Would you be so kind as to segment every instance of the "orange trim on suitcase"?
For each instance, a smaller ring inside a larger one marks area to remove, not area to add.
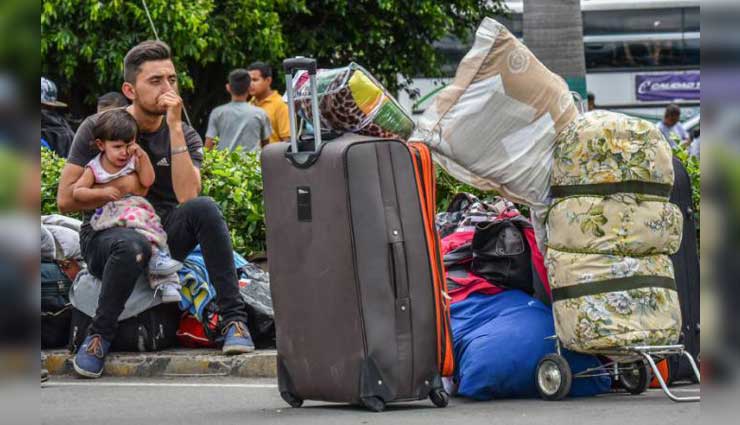
[[[427,146],[421,143],[409,143],[408,146],[410,151],[420,198],[423,218],[433,278],[434,288],[435,308],[437,328],[437,355],[441,376],[452,376],[454,372],[454,362],[452,336],[450,328],[449,305],[450,298],[447,294],[446,278],[441,254],[439,238],[435,223],[436,199],[436,178],[430,151]]]

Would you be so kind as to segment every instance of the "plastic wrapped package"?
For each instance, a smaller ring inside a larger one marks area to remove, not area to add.
[[[354,62],[346,67],[334,69],[320,69],[317,73],[317,85],[321,123],[324,128],[346,132],[352,132],[371,136],[407,140],[415,128],[410,116],[376,79],[364,68]],[[296,75],[294,82],[296,107],[303,117],[311,120],[312,110],[309,84],[304,72]]]
[[[482,190],[495,190],[512,201],[528,204],[533,212],[533,221],[540,246],[544,243],[544,216],[550,202],[549,191],[553,152],[557,134],[576,118],[577,110],[565,80],[550,71],[520,42],[503,25],[491,18],[485,18],[477,30],[473,46],[460,63],[453,82],[440,92],[420,119],[412,139],[429,144],[436,162],[455,178]]]

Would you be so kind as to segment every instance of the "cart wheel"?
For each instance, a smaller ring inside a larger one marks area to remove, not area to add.
[[[361,399],[362,404],[368,409],[374,412],[381,412],[385,410],[385,402],[379,397],[372,396],[374,397],[366,397]]]
[[[622,368],[627,369],[623,372],[620,372],[619,381],[623,388],[633,395],[638,395],[644,393],[647,389],[651,380],[651,375],[649,372],[647,364],[641,360],[636,362],[627,364]]]
[[[438,389],[432,391],[429,396],[434,405],[440,408],[443,408],[447,406],[449,401],[449,396],[447,392],[443,389]]]
[[[291,393],[286,391],[280,393],[282,399],[290,405],[291,407],[295,408],[299,408],[303,405],[303,400],[297,397]]]
[[[536,384],[541,397],[546,400],[559,400],[563,398],[570,392],[573,376],[569,365],[563,357],[557,354],[548,354],[539,361],[536,374]]]

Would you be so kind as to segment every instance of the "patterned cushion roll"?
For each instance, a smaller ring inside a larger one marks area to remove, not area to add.
[[[625,193],[639,193],[657,196],[668,199],[673,181],[672,153],[670,146],[656,126],[648,121],[608,111],[593,111],[580,116],[568,127],[559,134],[554,153],[554,159],[551,192],[554,198],[558,198],[575,195]]]
[[[591,255],[567,253],[549,249],[546,258],[549,279],[553,295],[553,306],[557,335],[568,349],[583,352],[594,352],[638,345],[665,345],[677,343],[681,327],[681,316],[670,257],[659,255],[638,258],[607,255]]]
[[[674,254],[680,246],[682,235],[682,214],[676,205],[654,198],[633,194],[617,194],[604,197],[596,196],[571,197],[556,201],[548,214],[548,246],[562,251],[588,253],[628,255],[639,256],[653,254]]]

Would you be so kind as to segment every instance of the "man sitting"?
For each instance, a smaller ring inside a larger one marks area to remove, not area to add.
[[[202,139],[191,127],[181,121],[183,103],[178,93],[178,81],[169,46],[160,41],[144,41],[130,50],[124,58],[124,81],[121,92],[133,103],[125,109],[135,118],[139,128],[138,143],[154,166],[155,181],[148,191],[142,187],[136,175],[128,175],[107,184],[117,189],[113,193],[130,193],[144,196],[154,207],[167,234],[167,241],[173,258],[182,261],[197,244],[201,245],[208,273],[217,292],[217,303],[223,319],[225,338],[223,350],[226,354],[247,353],[255,348],[246,326],[246,307],[239,293],[229,231],[217,204],[210,198],[199,196],[201,185],[199,168],[203,157]],[[80,376],[96,378],[102,375],[106,356],[115,336],[117,321],[140,275],[144,274],[152,254],[151,245],[142,234],[131,228],[117,227],[94,232],[90,225],[91,212],[108,201],[78,202],[73,197],[74,185],[83,173],[85,165],[98,153],[91,141],[98,114],[86,118],[76,133],[67,163],[62,171],[57,197],[59,209],[63,212],[85,211],[80,236],[82,253],[91,273],[103,282],[97,310],[88,334],[74,359],[74,369]]]

